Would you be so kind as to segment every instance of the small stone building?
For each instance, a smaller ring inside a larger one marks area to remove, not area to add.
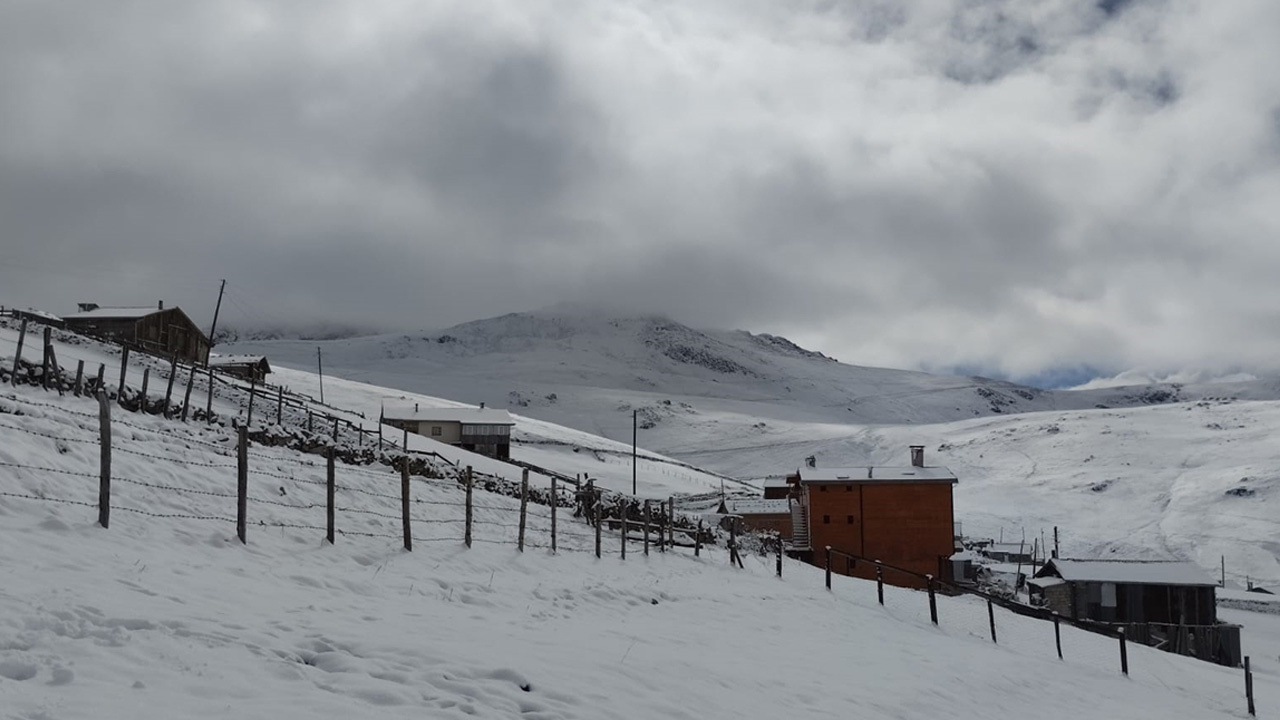
[[[502,460],[510,459],[510,441],[511,429],[515,424],[507,410],[481,407],[476,408],[456,407],[451,408],[423,407],[416,403],[411,406],[387,408],[383,411],[383,423],[441,442],[460,447],[466,450]]]

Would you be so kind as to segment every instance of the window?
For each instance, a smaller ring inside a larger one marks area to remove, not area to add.
[[[851,492],[852,488],[852,485],[845,485],[845,491],[847,492]]]
[[[830,522],[830,515],[824,515],[823,518],[823,523],[825,524],[829,524]]]
[[[827,485],[822,485],[818,487],[820,487],[820,491],[825,493],[828,489]]]
[[[854,522],[854,516],[852,515],[848,515],[847,518],[847,524],[853,524]]]
[[[435,437],[442,435],[442,426],[431,426],[431,436]]]

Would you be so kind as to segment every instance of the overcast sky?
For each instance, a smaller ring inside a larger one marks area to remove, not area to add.
[[[425,329],[568,301],[666,313],[688,324],[778,333],[852,363],[956,370],[1023,378],[1078,371],[1270,371],[1280,364],[1280,6],[1275,0],[972,0],[521,2],[390,0],[238,2],[0,0],[0,303],[69,312],[78,300],[135,306],[165,299],[207,324],[221,277],[229,281],[223,321],[239,325],[324,321]]]

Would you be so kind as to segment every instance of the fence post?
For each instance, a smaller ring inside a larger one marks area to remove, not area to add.
[[[1122,673],[1127,676],[1128,672],[1127,646],[1124,628],[1118,628],[1119,639],[1120,655]]]
[[[739,568],[744,567],[738,551],[737,535],[736,531],[739,518],[735,516],[730,516],[730,539],[729,543],[730,555],[730,562],[731,566],[737,565]]]
[[[993,643],[998,644],[997,637],[994,615],[994,610],[992,601],[988,598],[987,603],[989,619],[991,636]]]
[[[145,368],[141,387],[140,400],[140,412],[147,413],[147,394],[149,382],[149,368]]]
[[[335,461],[336,449],[330,446],[327,453],[326,501],[326,511],[327,531],[326,538],[332,546],[335,541],[335,525],[336,515],[335,506],[336,484]]]
[[[1063,655],[1061,642],[1060,625],[1060,620],[1058,615],[1055,611],[1052,615],[1057,653],[1060,660],[1063,660]]]
[[[644,503],[643,529],[644,533],[643,550],[645,556],[647,557],[649,553],[649,547],[650,541],[649,536],[650,528],[651,512],[650,501],[646,499]]]
[[[658,548],[661,553],[666,551],[664,536],[666,513],[665,503],[660,502],[658,511],[659,515],[657,521],[657,532],[658,536],[657,541]]]
[[[107,392],[105,384],[105,364],[100,363],[99,371],[98,371],[97,375],[96,390],[105,393]]]
[[[601,535],[602,513],[602,505],[601,496],[597,495],[595,501],[595,553],[598,560],[601,556]]]
[[[1250,657],[1245,655],[1244,659],[1245,681],[1247,704],[1247,711],[1250,716],[1256,716],[1256,712],[1253,693],[1253,679],[1250,664]]]
[[[118,387],[118,393],[117,402],[123,404],[129,353],[129,348],[126,346],[122,348],[122,354],[120,375],[120,379]]]
[[[552,476],[551,481],[551,549],[553,553],[557,551],[557,515],[558,499],[557,480],[555,476]]]
[[[27,317],[23,317],[20,328],[20,332],[12,370],[13,373],[11,379],[12,385],[17,386],[18,370],[27,328],[28,321]]]
[[[242,425],[238,429],[237,474],[238,478],[237,487],[237,535],[242,544],[246,544],[247,488],[248,460],[247,462],[248,428]]]
[[[74,395],[79,398],[82,394],[82,389],[84,366],[84,360],[80,359],[78,362],[76,376],[73,388]]]
[[[783,573],[782,539],[779,535],[777,544],[776,569],[777,577],[782,578]]]
[[[100,435],[100,484],[99,507],[99,523],[104,529],[109,527],[110,503],[111,453],[111,444],[110,403],[105,389],[99,388],[97,397],[99,405]]]
[[[528,495],[528,480],[529,472],[527,468],[522,470],[520,513],[518,531],[518,551],[524,552]]]
[[[61,369],[57,359],[54,346],[50,343],[47,348],[51,363],[52,372],[55,382],[55,386],[60,396],[64,396],[63,379]]]
[[[620,525],[621,535],[620,552],[622,561],[626,559],[626,550],[628,523],[627,516],[627,509],[624,505],[621,511],[621,527]]]
[[[674,534],[675,526],[674,497],[669,495],[668,501],[669,523],[668,541],[674,551]]]
[[[472,501],[473,473],[471,466],[467,466],[465,474],[465,529],[464,540],[466,547],[470,548],[472,545],[472,535],[473,513]],[[405,460],[407,462],[408,457],[406,453]]]
[[[51,328],[46,326],[43,333],[43,346],[42,371],[41,382],[44,390],[49,390],[50,361],[50,355],[52,351]]]
[[[403,535],[404,550],[412,552],[412,541],[410,511],[410,459],[407,454],[403,459],[401,470],[401,495]]]
[[[277,418],[276,425],[282,425],[283,403],[283,393],[284,389],[281,385],[278,389],[277,406]]]
[[[696,530],[695,539],[695,556],[700,558],[701,542],[702,519],[699,519]]]
[[[831,546],[825,546],[825,584],[827,589],[831,590],[832,583],[831,572],[831,554],[832,550]]]
[[[333,429],[332,438],[334,443],[338,442],[339,430],[339,420],[336,416],[333,420]],[[406,445],[406,453],[407,451],[407,443]]]
[[[256,379],[251,378],[251,383],[249,391],[249,397],[247,411],[246,425],[252,426],[252,419],[254,402],[256,394]]]
[[[307,432],[312,434],[313,430],[313,413],[308,407],[307,416]]]
[[[177,369],[177,362],[176,355],[171,358],[171,364],[165,396],[162,407],[162,415],[168,419],[169,410]]]
[[[196,369],[196,365],[193,361],[191,368],[187,385],[184,395],[181,418],[184,423],[188,420],[190,401],[194,383],[194,377]]]
[[[206,423],[213,423],[212,404],[214,389],[214,378],[212,366],[208,366],[207,370],[208,390],[206,408]]]
[[[877,559],[876,564],[876,571],[877,593],[878,603],[883,606],[884,602],[883,568]]]
[[[936,600],[935,589],[935,582],[933,576],[926,574],[931,622],[935,625],[939,625],[938,620]]]

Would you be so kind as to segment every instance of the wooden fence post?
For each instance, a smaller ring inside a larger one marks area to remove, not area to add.
[[[934,625],[938,625],[938,619],[936,599],[935,588],[935,581],[932,575],[926,575],[929,604],[931,621]]]
[[[412,551],[412,542],[410,514],[410,467],[409,458],[406,454],[403,460],[401,469],[402,511],[403,539],[405,551]]]
[[[1250,657],[1245,655],[1244,660],[1245,681],[1247,704],[1247,711],[1250,716],[1256,716],[1256,712],[1253,693],[1253,678],[1250,665]]]
[[[54,379],[56,388],[60,396],[65,395],[63,384],[63,379],[60,366],[57,359],[54,346],[50,343],[47,348],[51,364],[51,369]]]
[[[96,390],[104,393],[108,392],[105,385],[105,364],[100,364],[99,370],[97,374]]]
[[[1128,669],[1127,646],[1124,628],[1118,628],[1119,639],[1120,655],[1122,673],[1127,676],[1128,674]]]
[[[527,468],[522,471],[520,515],[519,517],[518,536],[518,548],[520,552],[524,552],[528,493],[528,480],[529,472]]]
[[[464,540],[466,547],[470,548],[472,545],[472,534],[473,514],[472,499],[473,477],[472,467],[467,465],[465,476],[465,531]],[[409,456],[405,455],[405,461],[407,462]]]
[[[313,413],[308,407],[307,416],[307,432],[312,434],[313,430]]]
[[[44,390],[49,390],[50,360],[50,355],[52,351],[51,328],[46,326],[43,333],[43,346],[42,371],[41,382]]]
[[[110,411],[111,404],[108,399],[105,388],[99,388],[97,397],[99,405],[100,437],[100,483],[99,506],[99,523],[104,529],[109,527],[110,503],[111,455],[111,434]]]
[[[1052,615],[1057,653],[1060,660],[1064,659],[1063,658],[1060,629],[1060,621],[1059,616],[1055,611]]]
[[[282,422],[283,407],[284,401],[283,394],[284,390],[283,386],[278,387],[277,408],[277,417],[276,424],[281,426]]]
[[[208,390],[206,408],[206,422],[213,423],[212,404],[214,389],[214,378],[212,365],[207,370]]]
[[[993,602],[988,598],[987,603],[991,637],[994,644],[998,644],[997,637],[994,615]]]
[[[171,400],[177,369],[177,360],[176,355],[172,357],[167,387],[162,407],[162,415],[166,418],[168,417]]]
[[[246,537],[247,502],[247,486],[248,464],[247,448],[248,442],[248,428],[242,425],[238,429],[237,472],[237,537],[243,544],[247,544]]]
[[[76,376],[73,387],[74,396],[79,397],[82,395],[84,366],[85,364],[83,359],[78,361]]]
[[[595,515],[595,554],[598,559],[601,557],[601,536],[602,514],[602,507],[601,496],[597,494],[595,500],[594,517]]]
[[[149,382],[149,368],[145,368],[142,383],[140,396],[141,400],[140,405],[140,412],[145,414],[147,411],[147,394]]]
[[[21,322],[19,337],[12,370],[13,373],[11,379],[12,385],[16,386],[18,381],[18,371],[28,323],[28,319],[24,317]]]
[[[339,430],[339,420],[336,416],[333,420],[333,429],[332,438],[334,443],[338,442]]]
[[[669,523],[668,540],[673,550],[674,550],[674,536],[675,524],[674,497],[669,496],[668,501]]]
[[[621,512],[621,522],[620,531],[621,539],[620,548],[621,559],[626,560],[626,552],[628,525],[627,510],[624,506]]]
[[[783,574],[783,564],[782,541],[781,535],[778,538],[776,554],[776,569],[777,577],[781,578]]]
[[[194,377],[197,366],[193,363],[190,370],[190,373],[184,396],[181,419],[185,423],[188,419],[190,400],[194,383]]]
[[[883,571],[883,567],[876,560],[876,571],[877,593],[878,603],[883,606],[884,604],[884,594]]]
[[[643,531],[644,535],[643,546],[643,554],[647,557],[649,553],[650,537],[649,539],[651,516],[651,510],[650,501],[646,499],[644,502],[643,514]]]
[[[120,379],[118,387],[118,393],[117,402],[123,405],[129,353],[129,348],[126,346],[122,348],[122,355],[120,375]]]
[[[666,552],[666,543],[670,536],[665,535],[666,529],[666,523],[667,513],[665,503],[660,502],[659,506],[658,531],[658,547],[660,552]]]
[[[335,458],[336,449],[331,446],[326,454],[327,458],[326,497],[327,505],[326,510],[327,530],[326,539],[332,546],[335,542],[335,534],[336,514],[335,507],[336,485]]]
[[[831,590],[832,585],[831,570],[831,556],[832,550],[831,546],[825,546],[825,583],[826,589]]]
[[[552,475],[551,482],[551,549],[553,553],[557,551],[557,508],[558,504],[557,479]]]
[[[729,542],[730,558],[731,567],[735,565],[742,567],[742,562],[738,553],[737,536],[737,523],[738,518],[734,516],[729,516],[730,528],[730,538]]]
[[[695,557],[700,557],[701,544],[702,521],[700,517],[697,524],[695,538]]]
[[[256,393],[256,379],[251,377],[251,383],[249,391],[249,398],[247,408],[246,426],[252,426],[253,409]]]

